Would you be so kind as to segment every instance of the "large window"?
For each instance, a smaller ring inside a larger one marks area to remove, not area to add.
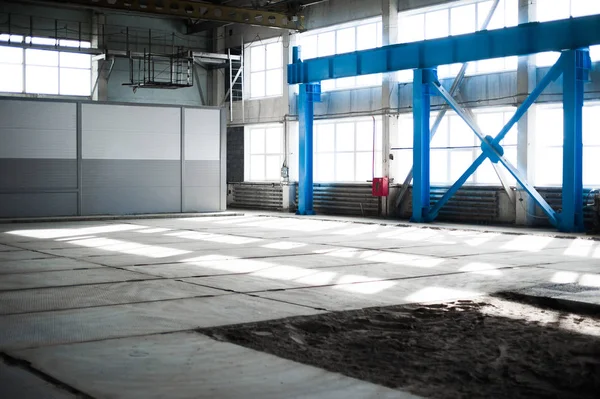
[[[382,45],[382,24],[378,18],[348,24],[340,25],[326,29],[302,34],[300,38],[300,43],[302,50],[302,59],[308,59],[332,55],[379,47]],[[328,90],[381,85],[382,79],[380,74],[370,75],[337,79],[322,82],[322,91]]]
[[[382,131],[381,118],[377,117],[374,122],[372,118],[331,120],[316,122],[314,128],[314,180],[320,182],[365,182],[372,179],[374,173],[376,177],[381,175],[381,139]]]
[[[57,45],[64,47],[89,48],[91,43],[66,40],[60,40],[12,35],[11,36],[3,34],[0,38],[0,92],[85,96],[91,96],[91,56],[87,54],[28,48],[10,47],[1,43],[8,43],[29,44],[53,47]]]
[[[563,110],[560,104],[549,105],[539,106],[536,115],[536,149],[535,184],[541,186],[562,186],[563,168]],[[600,126],[600,104],[592,103],[584,105],[583,112],[583,182],[586,187],[600,186],[600,141],[600,134],[598,134],[598,126]]]
[[[250,181],[279,181],[280,179],[284,150],[283,127],[280,123],[273,125],[251,126],[245,127],[245,180]]]
[[[431,183],[441,185],[451,185],[460,177],[481,153],[480,141],[464,121],[457,114],[448,112],[442,121],[431,143],[430,171]],[[400,117],[398,135],[392,138],[392,146],[394,153],[394,160],[393,164],[395,176],[402,181],[412,166],[413,136],[413,119],[411,114]],[[502,128],[514,114],[514,110],[509,108],[491,108],[475,110],[476,121],[485,135],[496,136]],[[500,183],[490,161],[486,160],[469,179],[467,183],[475,184],[496,185]],[[505,157],[516,167],[517,149],[517,131],[515,125],[501,143],[505,152]],[[434,112],[431,117],[431,124],[437,116]]]
[[[406,12],[399,15],[399,43],[405,43],[432,39],[475,32],[480,29],[491,8],[493,1],[488,0],[475,2],[458,2],[423,10]],[[518,25],[518,0],[500,0],[487,29],[498,29]],[[493,59],[470,63],[466,74],[487,73],[510,70],[516,70],[518,61],[517,57],[508,57],[504,58]],[[438,67],[438,77],[443,78],[455,76],[460,69],[460,64],[444,65]],[[402,82],[412,81],[413,77],[412,71],[401,71],[398,78]]]
[[[571,17],[578,17],[597,14],[600,14],[600,1],[596,0],[537,0],[537,13],[538,21],[543,22],[564,19]],[[558,59],[560,54],[556,52],[541,53],[536,55],[536,62],[537,66],[552,66]],[[600,61],[600,46],[590,46],[590,55],[593,61]]]
[[[252,44],[247,51],[249,55],[250,75],[249,85],[250,89],[250,98],[260,98],[281,96],[283,92],[283,77],[282,73],[283,53],[283,44],[278,38],[277,40],[262,44]]]

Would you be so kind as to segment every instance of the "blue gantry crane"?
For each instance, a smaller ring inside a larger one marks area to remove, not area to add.
[[[413,94],[414,141],[413,152],[413,200],[412,221],[423,223],[434,221],[440,210],[486,159],[503,165],[548,217],[553,226],[564,232],[583,231],[582,126],[582,111],[584,95],[584,83],[588,81],[591,64],[588,47],[600,43],[600,15],[542,23],[528,23],[514,27],[405,44],[394,45],[302,61],[300,48],[293,48],[292,64],[288,65],[288,84],[300,84],[298,100],[299,126],[299,194],[298,213],[304,215],[313,214],[313,142],[314,102],[320,101],[320,81],[330,79],[414,69]],[[470,116],[442,86],[437,77],[436,66],[512,56],[523,56],[548,51],[561,51],[560,58],[516,111],[514,115],[495,137],[483,135]],[[562,75],[563,86],[564,136],[563,149],[563,191],[561,212],[555,211],[536,190],[505,157],[500,142],[551,82],[555,81]],[[481,154],[437,203],[430,204],[430,99],[431,95],[439,95],[470,127],[481,142]]]

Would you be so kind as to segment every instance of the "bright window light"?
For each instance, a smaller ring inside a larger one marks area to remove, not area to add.
[[[273,125],[255,126],[246,126],[244,137],[245,143],[245,158],[250,161],[245,165],[245,180],[250,181],[281,181],[281,170],[285,153],[284,144],[284,132],[282,123]]]
[[[579,274],[574,272],[560,271],[561,272],[556,272],[551,279],[552,284],[553,283],[560,284],[568,284],[577,282],[577,280],[579,276]]]
[[[311,286],[329,285],[333,281],[337,273],[329,271],[323,271],[312,274],[293,280],[302,284],[313,285]]]
[[[485,275],[497,277],[502,275],[502,272],[499,270],[497,270],[497,266],[491,264],[474,262],[466,265],[460,268],[459,271],[465,272],[469,272],[475,274]]]
[[[571,243],[567,249],[565,250],[564,255],[570,256],[581,257],[585,257],[589,256],[594,246],[595,242],[591,240],[574,239]]]
[[[187,254],[191,252],[171,248],[141,244],[133,242],[103,238],[94,238],[92,239],[86,239],[69,241],[70,244],[91,248],[95,248],[111,252],[118,252],[130,255],[138,255],[153,258],[163,258]]]
[[[307,61],[307,59],[351,52],[358,50],[363,50],[382,46],[382,27],[381,18],[375,18],[366,20],[348,23],[316,31],[312,31],[301,35],[299,40],[302,50],[302,59]],[[353,77],[329,80],[322,82],[321,89],[323,92],[338,89],[349,89],[359,87],[380,86],[382,81],[382,74],[376,74],[368,77]]]
[[[354,283],[343,285],[335,285],[333,288],[337,290],[341,290],[354,293],[362,294],[371,295],[379,293],[396,285],[398,282],[390,281],[373,281],[369,282]],[[338,284],[344,284],[343,282]]]
[[[198,257],[181,260],[180,262],[187,263],[197,263],[206,262],[219,261],[230,260],[239,259],[239,258],[231,256],[223,255],[212,254],[210,255],[206,255]]]
[[[147,229],[136,231],[136,233],[150,234],[155,233],[161,233],[169,231],[173,230],[172,229],[164,228],[150,228],[148,229]]]
[[[473,298],[483,295],[481,293],[469,291],[440,287],[426,287],[406,297],[406,300],[413,302],[434,302]]]
[[[464,2],[450,2],[443,8],[436,6],[431,8],[405,12],[399,14],[399,42],[404,43],[446,37],[450,35],[458,35],[471,33],[482,28],[491,8],[493,1],[473,1],[474,4],[464,4]],[[518,0],[500,0],[487,29],[497,29],[517,25],[518,15]],[[482,73],[491,73],[517,69],[517,57],[508,57],[502,59],[478,61],[469,63],[467,74]],[[442,79],[456,76],[461,65],[443,65],[438,68],[438,76]],[[399,82],[412,82],[412,71],[403,71],[397,75]]]
[[[30,93],[47,94],[59,94],[59,67],[37,66],[26,66],[26,92]]]
[[[500,235],[501,234],[491,233],[479,233],[476,238],[471,238],[467,240],[464,241],[464,243],[470,246],[475,247],[482,245],[490,241],[492,241]]]
[[[49,239],[66,237],[77,236],[92,235],[97,234],[119,232],[135,230],[144,228],[146,226],[140,226],[125,224],[116,224],[114,225],[109,225],[83,228],[63,229],[50,229],[28,230],[16,230],[7,232],[7,234],[17,235],[27,237],[43,239]]]
[[[356,227],[345,229],[339,230],[332,232],[332,234],[349,236],[353,236],[372,233],[376,231],[381,227],[377,225],[363,225],[365,226]]]
[[[91,235],[89,236],[75,236],[77,237],[70,236],[66,238],[61,238],[54,240],[60,242],[66,241],[70,241],[76,239],[81,240],[85,239],[96,238],[96,236],[91,236]]]
[[[250,58],[250,98],[257,98],[281,96],[283,92],[283,77],[282,73],[283,51],[283,47],[282,42],[278,39],[277,41],[265,44],[251,44],[250,51],[246,51]]]
[[[56,95],[66,95],[89,96],[91,92],[91,56],[87,54],[64,52],[59,52],[54,50],[57,40],[49,38],[35,38],[26,37],[25,42],[40,46],[48,46],[48,49],[31,48],[23,49],[4,46],[0,46],[0,92],[29,93]],[[60,46],[90,48],[90,42],[84,42],[60,40]],[[20,43],[25,39],[21,36],[11,35],[10,42]],[[0,42],[5,42],[9,40],[9,35],[0,35]]]
[[[308,244],[296,242],[291,242],[281,241],[283,242],[279,242],[263,245],[262,246],[262,247],[271,249],[288,250],[303,247],[307,245]]]
[[[229,244],[238,245],[246,244],[261,241],[261,239],[219,234],[215,234],[196,232],[178,232],[174,233],[170,233],[165,235],[183,238],[192,240],[196,240]]]
[[[522,235],[516,237],[502,246],[503,249],[519,251],[538,252],[542,250],[548,246],[554,239],[553,237],[535,236],[530,236]]]
[[[326,182],[365,182],[375,176],[381,176],[382,124],[381,118],[377,117],[374,123],[372,118],[359,118],[336,120],[330,120],[315,123],[315,145],[314,149],[315,171],[315,181]],[[375,158],[375,169],[373,173],[373,155]]]
[[[598,274],[583,274],[579,280],[579,284],[583,286],[588,287],[600,288],[600,275]]]
[[[271,279],[282,280],[294,280],[318,273],[320,272],[317,270],[291,266],[278,266],[273,264],[273,267],[265,269],[252,273],[252,275]]]

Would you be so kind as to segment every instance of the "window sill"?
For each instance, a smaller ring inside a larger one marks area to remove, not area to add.
[[[247,101],[257,101],[269,99],[273,99],[282,98],[283,96],[283,94],[279,94],[281,95],[270,96],[260,97],[251,97],[246,100]],[[240,102],[238,101],[233,101],[236,102]]]
[[[5,92],[0,92],[0,97],[10,97],[17,98],[34,99],[57,100],[90,100],[92,99],[91,95],[66,95],[44,94],[27,93]]]

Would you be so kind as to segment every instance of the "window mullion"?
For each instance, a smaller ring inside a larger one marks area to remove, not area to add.
[[[22,93],[24,94],[27,92],[26,87],[26,66],[27,62],[26,58],[26,53],[25,49],[23,49],[22,66],[23,73],[22,80],[23,87],[22,88]]]

